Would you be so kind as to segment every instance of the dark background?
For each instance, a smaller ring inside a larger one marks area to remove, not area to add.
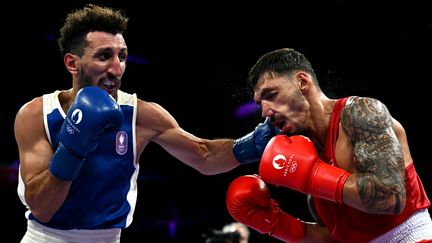
[[[122,89],[131,93],[136,92],[141,99],[159,103],[173,115],[184,129],[204,138],[229,137],[236,138],[252,130],[261,119],[259,113],[241,117],[235,115],[238,108],[251,100],[250,92],[244,85],[247,73],[260,55],[277,48],[291,47],[303,52],[312,62],[323,88],[330,97],[353,95],[376,97],[386,103],[392,115],[405,126],[416,167],[430,198],[432,194],[430,147],[430,95],[432,40],[432,16],[426,5],[411,1],[325,1],[267,1],[248,3],[202,1],[198,3],[180,2],[101,1],[94,2],[124,9],[130,18],[130,27],[126,37],[131,57],[123,81]],[[1,75],[3,88],[0,130],[0,143],[2,154],[0,158],[3,226],[0,234],[11,242],[18,242],[26,230],[25,210],[16,194],[16,168],[18,156],[13,133],[13,123],[16,112],[28,100],[57,89],[68,89],[71,85],[71,80],[64,67],[55,42],[57,34],[66,13],[87,1],[67,1],[55,3],[24,3],[18,1],[2,5],[3,13],[0,18],[2,34],[0,39],[3,52]],[[123,242],[133,242],[132,237],[141,242],[204,242],[200,234],[209,229],[221,229],[224,224],[233,221],[225,207],[225,192],[230,182],[239,175],[257,173],[257,164],[245,165],[223,175],[204,176],[173,158],[155,144],[150,144],[141,156],[138,199],[133,224],[123,232]],[[284,188],[270,187],[273,197],[278,200],[285,211],[304,220],[311,220],[303,195]],[[272,242],[272,238],[253,232],[251,242]]]

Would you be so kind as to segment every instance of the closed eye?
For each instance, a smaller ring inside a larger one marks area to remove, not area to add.
[[[262,92],[261,95],[261,100],[266,100],[273,101],[277,95],[278,94],[277,91],[269,91],[267,92]]]

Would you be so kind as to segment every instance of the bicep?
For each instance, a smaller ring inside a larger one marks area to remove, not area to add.
[[[358,171],[378,171],[376,170],[371,170],[370,166],[386,167],[387,166],[397,171],[404,170],[402,149],[397,137],[393,129],[393,120],[389,112],[384,104],[377,100],[369,98],[357,98],[348,106],[343,110],[341,118],[341,123],[344,130],[351,140],[353,147],[353,161],[355,166]]]
[[[14,129],[15,137],[18,147],[22,179],[26,183],[34,177],[47,169],[53,152],[52,148],[48,141],[44,131],[42,114],[34,110],[30,110],[34,107],[23,107],[18,113],[15,119]]]
[[[156,143],[162,147],[169,153],[175,157],[185,162],[199,159],[201,155],[202,140],[194,135],[182,129],[174,118],[169,112],[159,105],[155,103],[145,102],[139,102],[138,119],[137,121],[141,131],[144,131],[142,137],[145,138],[141,140],[148,140]]]

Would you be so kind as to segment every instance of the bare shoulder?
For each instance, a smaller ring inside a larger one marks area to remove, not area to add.
[[[24,104],[18,111],[16,116],[16,120],[29,119],[42,119],[42,114],[43,106],[42,97],[38,97]]]
[[[385,104],[377,99],[368,97],[352,97],[347,103],[341,114],[341,119],[342,125],[345,131],[352,137],[357,132],[369,132],[373,134],[380,133],[384,132],[387,129],[392,126],[392,118]]]
[[[137,125],[142,128],[153,130],[154,132],[161,133],[170,128],[178,127],[177,121],[174,118],[165,108],[158,104],[153,102],[143,101],[145,100],[138,99],[137,112]]]
[[[44,129],[43,126],[43,106],[42,97],[37,97],[23,105],[16,114],[14,128],[15,134],[17,141],[28,139],[35,139],[36,136],[43,136]]]

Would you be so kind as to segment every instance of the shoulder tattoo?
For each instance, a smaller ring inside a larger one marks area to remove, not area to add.
[[[346,106],[341,115],[341,122],[344,130],[351,139],[353,146],[353,163],[358,172],[356,182],[361,199],[368,210],[372,213],[392,213],[399,212],[405,199],[404,174],[404,166],[402,150],[398,140],[392,128],[392,118],[388,110],[384,104],[377,100],[372,98],[366,98],[354,97],[351,103]]]

